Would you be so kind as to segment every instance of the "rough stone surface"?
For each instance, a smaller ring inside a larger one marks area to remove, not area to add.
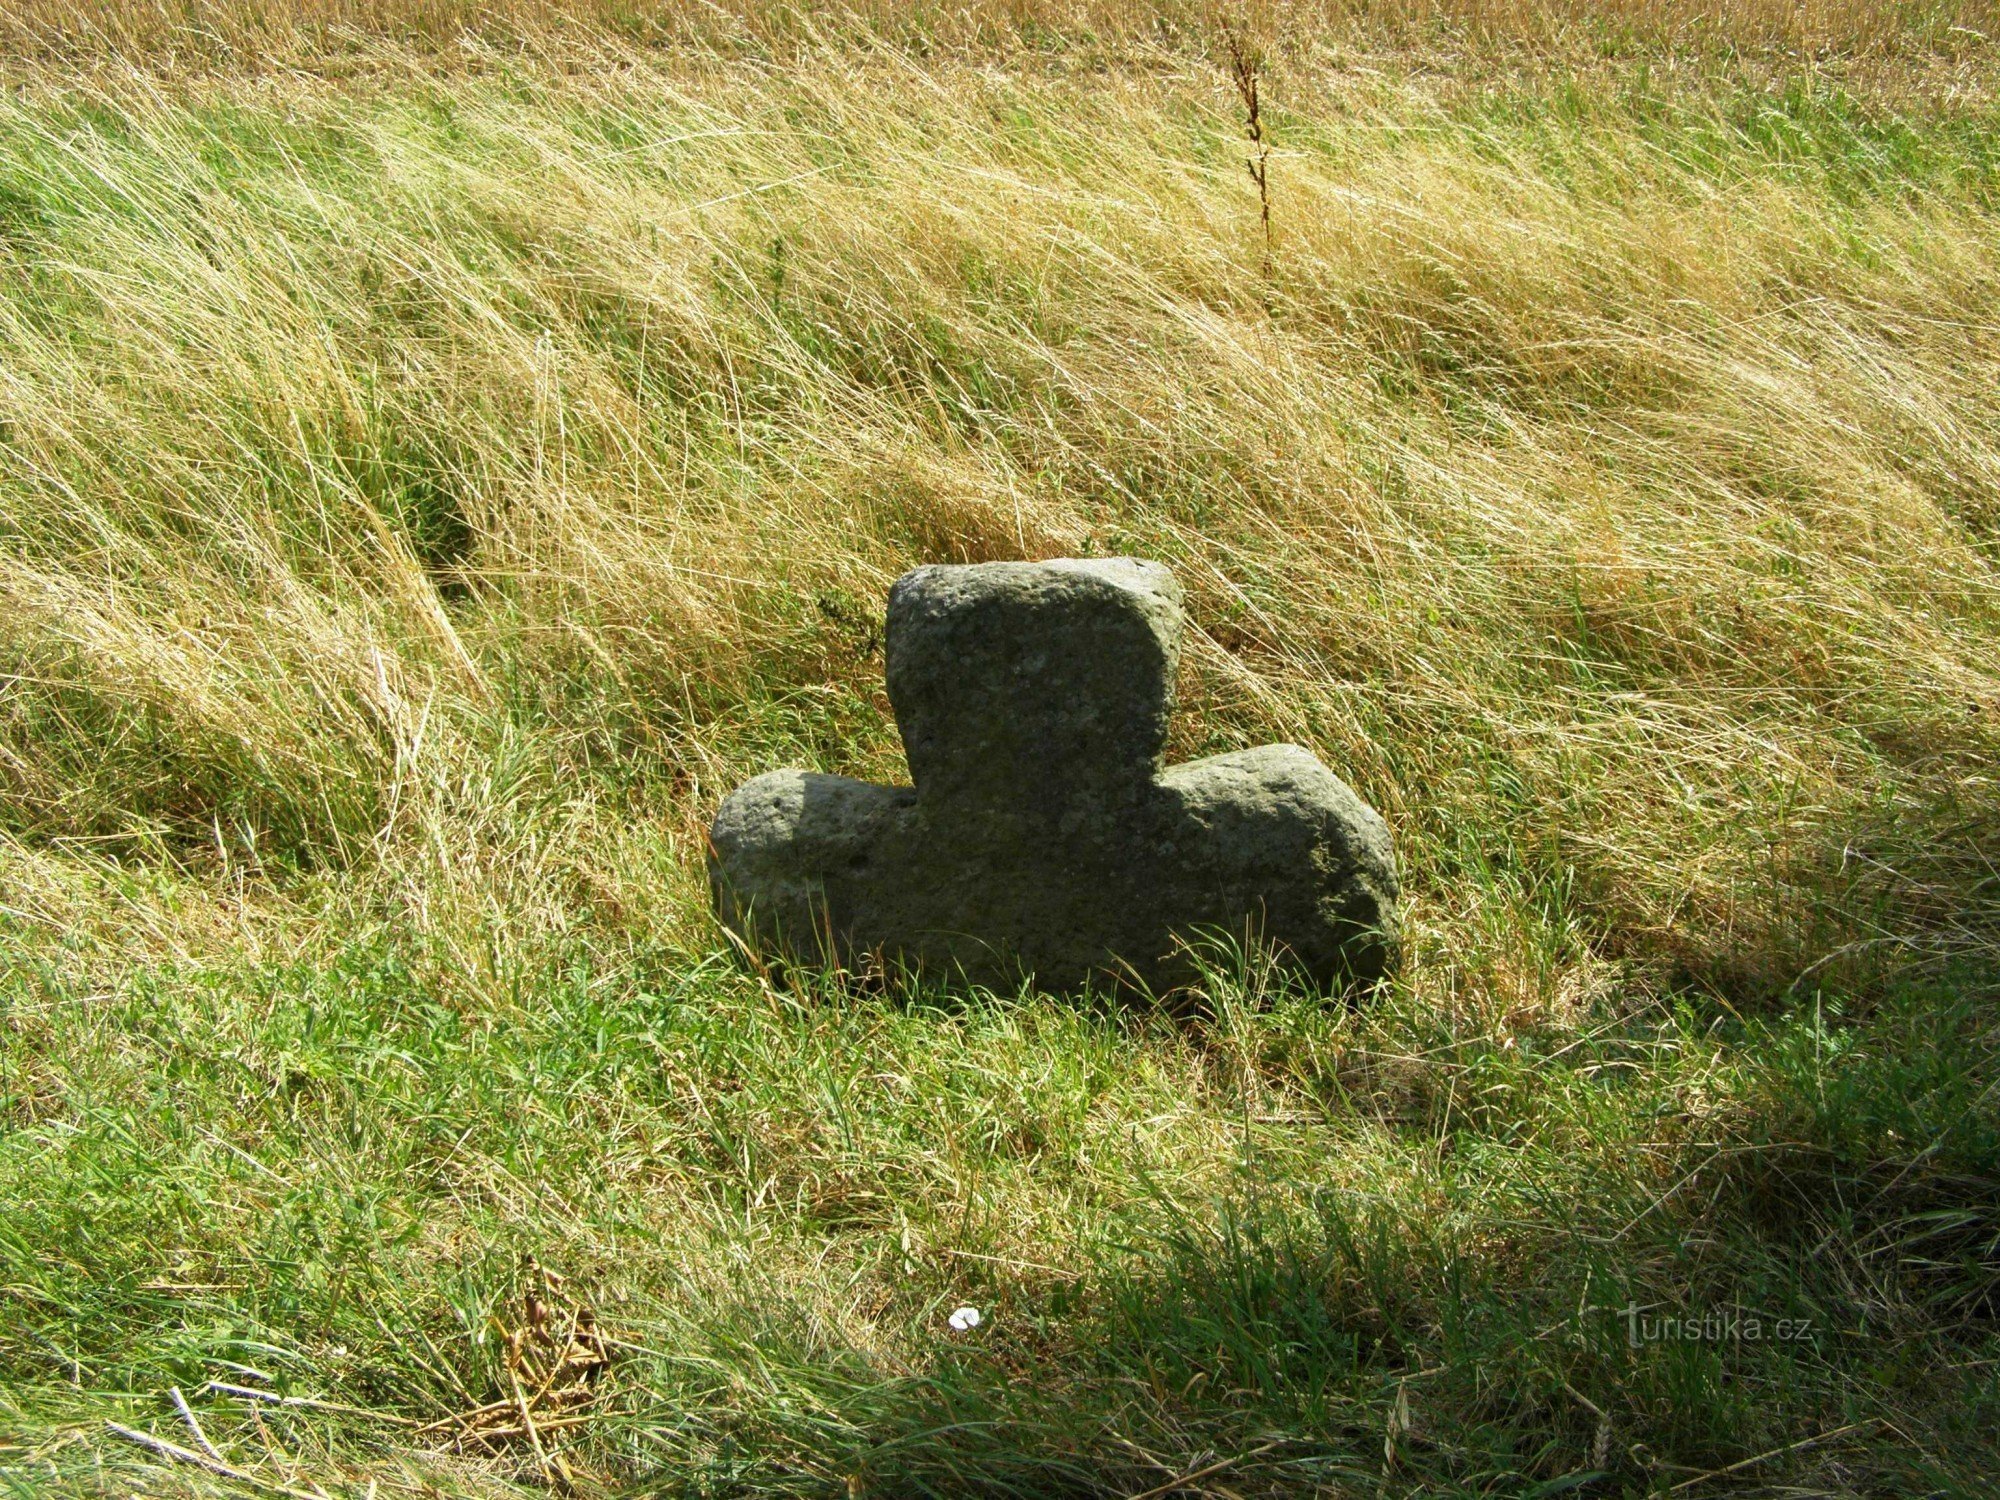
[[[895,582],[889,597],[886,678],[916,787],[896,788],[788,769],[750,780],[725,801],[711,828],[710,876],[720,917],[752,947],[774,957],[909,969],[1003,986],[1030,975],[1041,986],[1064,990],[1097,978],[1169,991],[1194,977],[1186,945],[1210,933],[1263,940],[1324,986],[1377,978],[1394,959],[1398,891],[1388,830],[1380,817],[1306,749],[1276,744],[1165,768],[1162,764],[1183,620],[1179,585],[1156,563],[1123,558],[916,568]]]

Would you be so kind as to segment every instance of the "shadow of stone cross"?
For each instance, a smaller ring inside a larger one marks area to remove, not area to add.
[[[711,828],[710,878],[719,916],[749,947],[773,959],[914,972],[1007,987],[1025,978],[1054,991],[1096,982],[1169,992],[1196,977],[1191,947],[1211,938],[1261,942],[1324,988],[1376,979],[1394,960],[1398,890],[1388,829],[1380,817],[1305,748],[1278,743],[1165,768],[1163,760],[1183,624],[1180,588],[1164,565],[1129,558],[920,567],[896,580],[887,604],[887,683],[915,786],[893,787],[790,769],[755,777],[725,800]]]

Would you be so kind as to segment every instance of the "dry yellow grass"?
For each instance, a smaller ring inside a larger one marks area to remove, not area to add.
[[[1275,53],[1389,48],[1463,71],[1551,56],[1620,55],[1668,60],[1762,53],[1774,61],[1919,60],[1933,74],[1939,64],[1981,56],[2000,16],[1993,0],[1937,0],[1921,5],[1885,5],[1865,0],[1313,0],[1249,0],[1226,6],[1203,0],[972,0],[942,8],[903,0],[848,0],[807,7],[770,0],[663,0],[637,5],[618,0],[214,0],[17,0],[0,19],[0,54],[89,66],[112,60],[155,66],[269,66],[317,71],[389,44],[436,60],[452,56],[466,37],[542,54],[602,40],[707,53],[767,57],[889,46],[925,55],[1067,55],[1129,63],[1143,54],[1207,46],[1224,21]]]
[[[841,617],[876,611],[888,578],[912,561],[1134,548],[1173,558],[1192,587],[1198,625],[1184,749],[1275,735],[1315,744],[1402,825],[1420,895],[1463,924],[1459,828],[1583,887],[1605,943],[1771,984],[1864,931],[1840,915],[1853,882],[1940,933],[1969,917],[1929,891],[1987,835],[1993,713],[1991,227],[1960,200],[1828,187],[1885,152],[1827,102],[1758,105],[1747,127],[1822,131],[1803,167],[1737,172],[1725,120],[1673,122],[1682,159],[1616,115],[1530,118],[1410,83],[1325,82],[1293,97],[1275,168],[1279,249],[1266,276],[1223,79],[1194,71],[1046,84],[878,57],[777,74],[742,62],[690,74],[630,54],[591,77],[524,71],[468,86],[267,84],[248,97],[286,123],[260,140],[229,83],[10,104],[16,159],[41,174],[59,251],[17,264],[6,333],[12,546],[5,631],[33,668],[16,690],[8,763],[19,827],[45,837],[163,836],[348,867],[382,849],[465,847],[483,869],[523,834],[474,800],[509,712],[562,728],[533,755],[540,778],[613,756],[688,838],[724,784],[813,732],[821,756],[892,770],[876,664],[838,646]],[[773,714],[788,727],[761,744],[741,705],[806,689]]]

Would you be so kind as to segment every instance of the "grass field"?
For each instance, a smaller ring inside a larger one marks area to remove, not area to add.
[[[1457,4],[1249,8],[1231,23],[1260,59],[1271,217],[1268,242],[1216,18],[1192,8],[889,7],[809,24],[788,8],[504,7],[382,0],[320,8],[26,1],[0,34],[0,1492],[24,1495],[1115,1495],[1993,1495],[2000,1476],[2000,122],[1994,6]],[[1118,552],[1173,564],[1191,603],[1174,759],[1284,738],[1312,747],[1391,820],[1407,895],[1404,970],[1364,1006],[1289,991],[1252,956],[1218,954],[1201,1003],[1166,1011],[1039,996],[778,989],[736,963],[706,914],[701,832],[722,794],[781,764],[900,778],[878,641],[886,585],[913,563]]]

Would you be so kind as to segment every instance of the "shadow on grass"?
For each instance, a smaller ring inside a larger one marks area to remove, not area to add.
[[[1698,1251],[1648,1243],[1628,1254],[1576,1243],[1534,1278],[1440,1235],[1413,1251],[1407,1234],[1324,1207],[1303,1218],[1278,1218],[1238,1205],[1131,1246],[1082,1287],[1021,1309],[981,1347],[942,1350],[923,1374],[883,1379],[863,1362],[750,1336],[717,1359],[760,1369],[772,1399],[747,1421],[686,1392],[669,1404],[681,1459],[706,1455],[686,1476],[688,1492],[906,1495],[1465,1494],[1648,1493],[1767,1454],[1756,1479],[1823,1483],[1840,1475],[1904,1493],[1987,1494],[2000,1471],[1988,1439],[2000,1393],[1935,1350],[1922,1357],[1842,1322],[1853,1307],[1802,1259],[1749,1254],[1738,1295],[1695,1305],[1671,1285],[1699,1286],[1721,1269]],[[1967,1357],[1993,1346],[1959,1342]]]
[[[685,1492],[910,1495],[1636,1494],[1803,1485],[1810,1492],[1993,1494],[2000,1468],[1990,1437],[2000,1412],[2000,1035],[1992,1026],[1993,976],[1961,973],[1875,1000],[1851,1019],[1828,1001],[1741,1025],[1667,1090],[1726,1090],[1705,1138],[1672,1139],[1686,1122],[1661,1118],[1652,1140],[1579,1173],[1528,1143],[1496,1167],[1444,1136],[1430,1147],[1465,1164],[1432,1176],[1426,1191],[1355,1192],[1247,1172],[1233,1197],[1188,1206],[1160,1192],[1131,1205],[1081,1276],[1019,1282],[976,1334],[947,1333],[939,1307],[933,1346],[893,1369],[774,1309],[748,1305],[703,1324],[709,1352],[634,1370],[657,1404],[631,1416],[636,1483],[670,1453]],[[1565,1060],[1584,1075],[1615,1058]]]

